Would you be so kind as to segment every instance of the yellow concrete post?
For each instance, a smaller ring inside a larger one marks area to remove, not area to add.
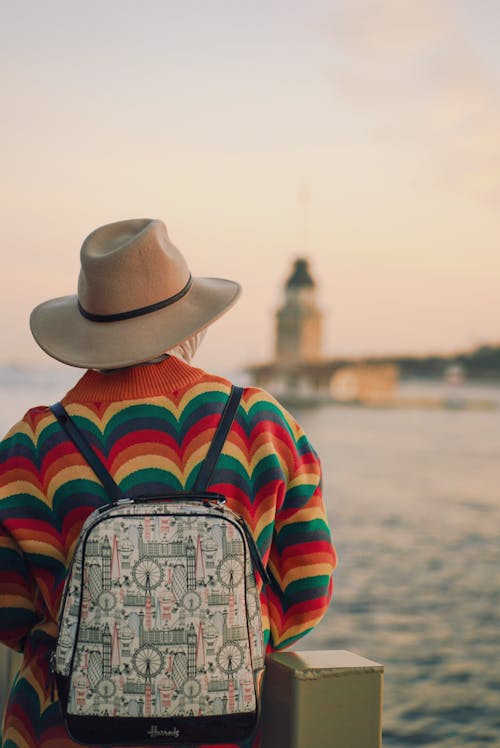
[[[341,650],[274,653],[268,656],[263,689],[263,704],[262,723],[263,735],[262,748],[379,748],[381,744],[382,720],[383,666],[351,652]]]
[[[20,667],[22,655],[13,651],[5,646],[0,645],[0,724],[1,726],[4,709],[6,705],[9,689],[13,679]]]

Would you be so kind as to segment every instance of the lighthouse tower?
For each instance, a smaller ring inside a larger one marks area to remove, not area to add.
[[[283,364],[306,363],[315,363],[321,359],[322,313],[316,303],[316,285],[310,273],[307,259],[300,258],[295,261],[291,274],[286,282],[284,304],[278,311],[276,317],[277,326],[276,345],[276,361]]]

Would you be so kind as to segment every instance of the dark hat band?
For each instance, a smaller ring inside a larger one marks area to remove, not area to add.
[[[78,308],[81,315],[88,320],[95,322],[114,322],[132,318],[148,314],[157,311],[175,303],[185,296],[191,288],[192,282],[192,276],[190,275],[186,285],[176,294],[166,299],[147,306],[115,314],[96,314],[86,311],[78,300]]]

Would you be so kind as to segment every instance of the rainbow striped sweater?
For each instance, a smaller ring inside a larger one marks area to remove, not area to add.
[[[49,658],[55,642],[59,605],[66,575],[83,522],[94,509],[108,502],[104,490],[89,466],[66,436],[47,406],[32,408],[0,443],[0,642],[25,654],[20,673],[12,689],[4,718],[2,748],[77,748],[64,729],[59,705],[50,687]],[[270,572],[271,584],[260,592],[267,649],[286,647],[308,632],[322,617],[330,601],[335,557],[322,499],[320,462],[306,436],[288,412],[265,391],[246,387],[236,417],[212,478],[210,489],[226,494],[228,506],[246,518]],[[218,423],[231,386],[230,382],[170,357],[161,363],[134,367],[111,374],[88,371],[62,401],[125,494],[135,495],[174,492],[192,488]]]

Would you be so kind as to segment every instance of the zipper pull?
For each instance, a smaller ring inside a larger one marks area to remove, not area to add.
[[[55,701],[56,688],[55,667],[56,653],[54,649],[50,654],[49,665],[50,691],[50,695],[51,703]]]

